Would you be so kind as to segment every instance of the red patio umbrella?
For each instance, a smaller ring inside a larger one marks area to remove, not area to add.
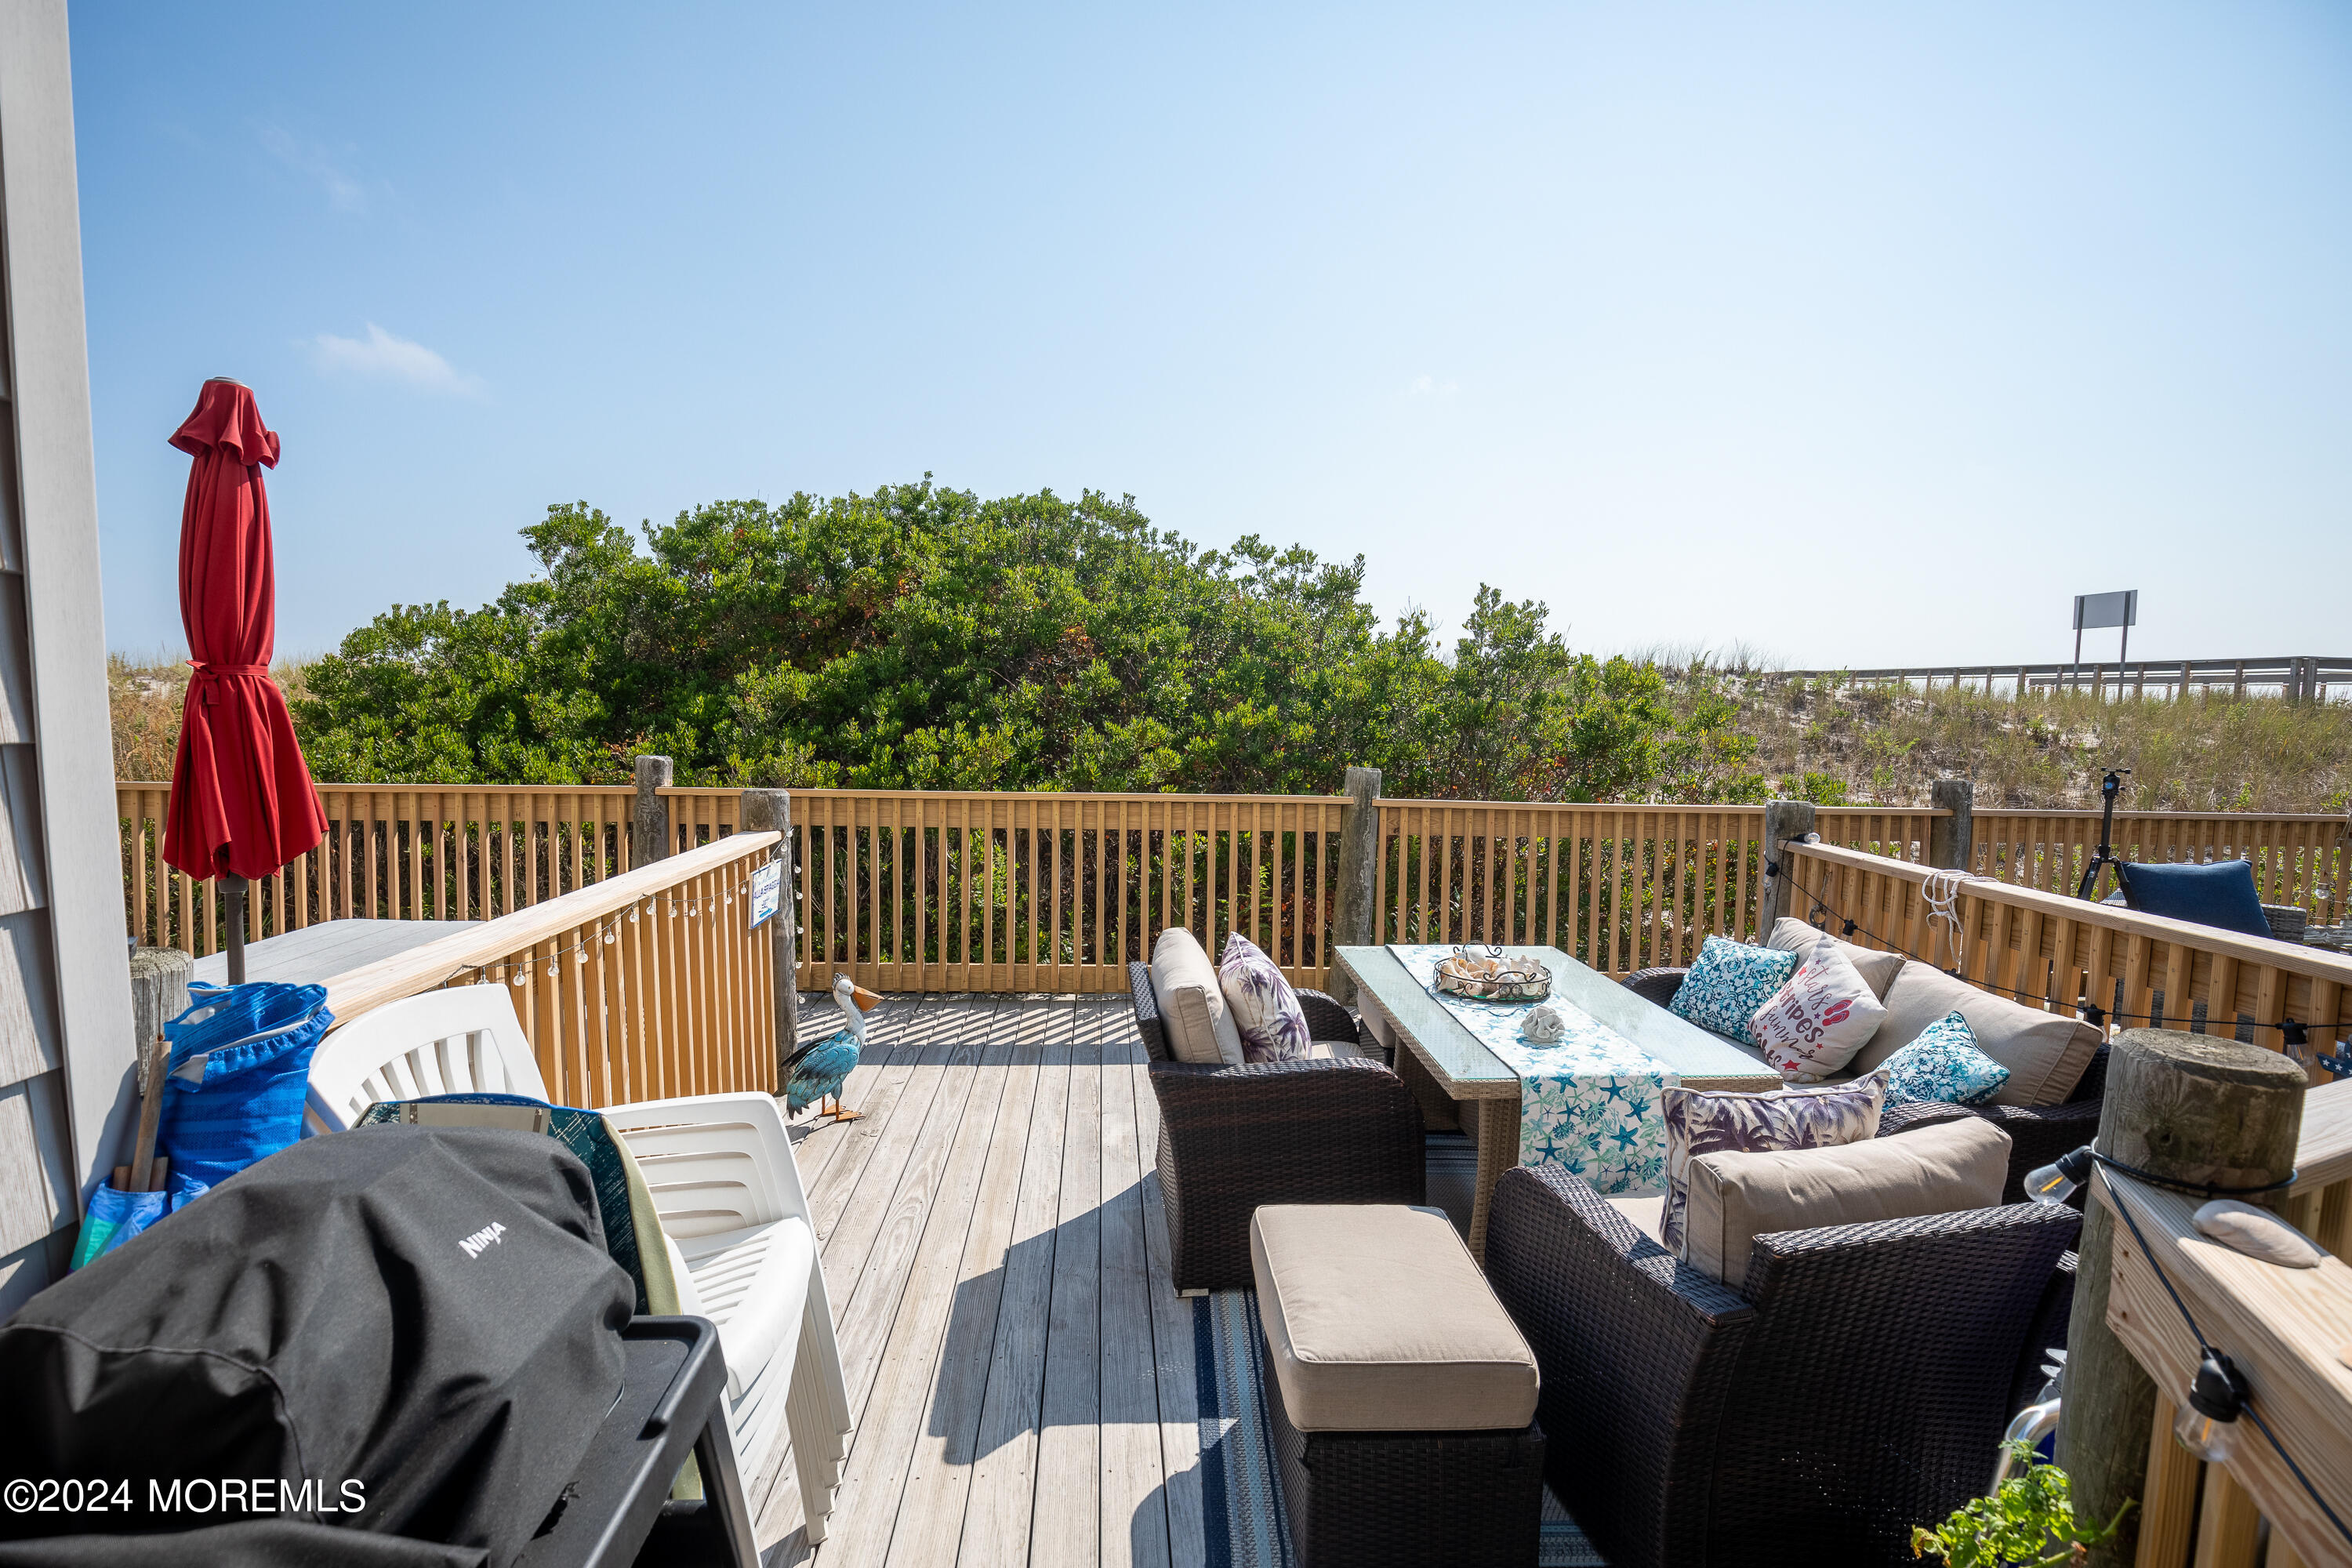
[[[219,377],[204,384],[196,407],[169,440],[194,458],[184,505],[179,572],[181,609],[194,671],[187,691],[171,788],[163,854],[166,862],[198,880],[221,876],[227,897],[230,981],[243,983],[244,892],[247,879],[273,873],[322,841],[327,824],[295,736],[284,697],[268,675],[274,645],[275,601],[273,552],[262,468],[277,465],[279,437],[264,427],[250,388]]]

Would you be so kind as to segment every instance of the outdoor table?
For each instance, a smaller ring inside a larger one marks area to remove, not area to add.
[[[1519,1162],[1520,1079],[1421,984],[1385,946],[1338,946],[1337,964],[1356,982],[1360,1013],[1375,1037],[1390,1047],[1396,1072],[1425,1104],[1433,1096],[1451,1101],[1478,1155],[1468,1245],[1482,1262],[1492,1193],[1503,1172]],[[1504,952],[1540,960],[1554,976],[1549,1002],[1579,1010],[1653,1057],[1691,1089],[1762,1092],[1781,1087],[1783,1080],[1759,1058],[1651,1003],[1553,947],[1507,946]]]
[[[275,981],[291,984],[323,984],[334,976],[379,962],[457,932],[479,928],[480,922],[456,921],[380,920],[348,918],[316,923],[254,942],[246,948],[247,981]],[[193,980],[199,984],[227,984],[226,953],[217,952],[194,961]]]

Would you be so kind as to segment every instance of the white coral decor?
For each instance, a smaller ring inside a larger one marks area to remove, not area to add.
[[[1564,1039],[1568,1032],[1566,1020],[1557,1006],[1543,1005],[1531,1009],[1522,1021],[1519,1031],[1521,1037],[1536,1044],[1555,1044]]]

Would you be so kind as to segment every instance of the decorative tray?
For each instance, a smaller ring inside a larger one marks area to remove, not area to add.
[[[1552,978],[1549,968],[1534,959],[1508,957],[1499,947],[1457,947],[1435,967],[1435,983],[1438,990],[1481,1000],[1510,1002],[1538,1002],[1549,995]]]

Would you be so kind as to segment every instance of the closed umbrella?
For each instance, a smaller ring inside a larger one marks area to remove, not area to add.
[[[222,878],[228,920],[230,983],[244,982],[244,898],[247,879],[269,875],[321,842],[327,824],[296,739],[285,699],[268,674],[274,646],[275,600],[273,553],[262,468],[276,466],[279,437],[264,427],[251,389],[225,377],[205,382],[194,411],[171,437],[171,445],[194,458],[184,505],[179,572],[181,609],[194,670],[186,695],[170,795],[164,860],[194,879]]]

